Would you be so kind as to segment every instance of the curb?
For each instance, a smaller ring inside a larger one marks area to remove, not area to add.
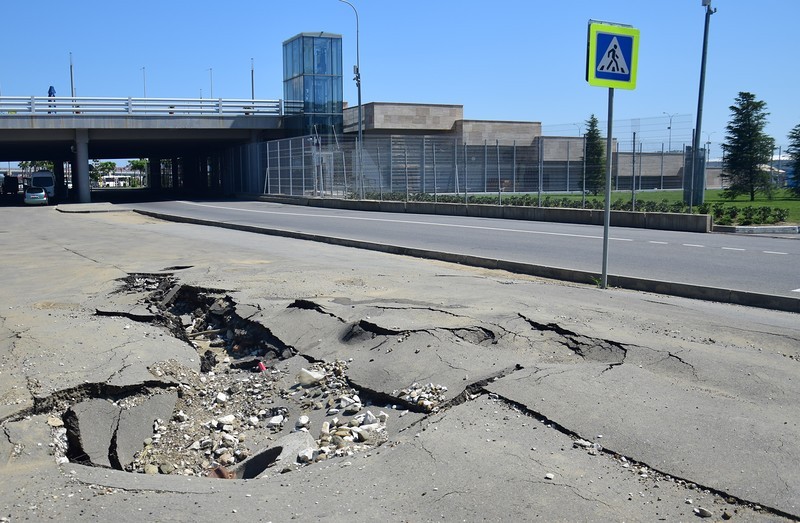
[[[481,268],[503,270],[514,273],[590,285],[594,285],[602,278],[599,273],[474,256],[407,247],[343,238],[332,237],[298,232],[176,216],[134,209],[136,213],[167,221],[223,228],[267,235],[312,241],[334,245],[446,262]],[[796,298],[672,282],[653,280],[622,276],[608,275],[608,282],[610,286],[629,290],[640,291],[706,301],[712,301],[787,312],[800,313],[800,299]]]
[[[796,234],[800,233],[800,226],[737,226],[713,225],[712,233],[713,232],[747,234]]]

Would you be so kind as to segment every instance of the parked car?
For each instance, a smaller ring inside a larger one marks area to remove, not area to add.
[[[24,203],[32,205],[48,205],[49,201],[48,195],[46,190],[42,187],[27,187],[24,192]]]
[[[2,191],[4,195],[17,195],[19,191],[19,182],[18,177],[7,175],[3,177]]]

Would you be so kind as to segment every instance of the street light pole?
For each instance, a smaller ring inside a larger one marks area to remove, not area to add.
[[[74,77],[74,69],[73,65],[72,52],[69,53],[70,61],[70,79],[71,95],[74,99],[75,96]]]
[[[213,69],[211,68],[208,69],[210,76],[210,98],[213,99]]]
[[[675,115],[677,115],[677,113],[669,114],[671,113],[663,112],[663,114],[668,116],[669,120],[669,127],[668,125],[669,135],[668,152],[671,152],[671,145],[672,125],[672,120]]]
[[[697,152],[700,148],[703,104],[706,69],[708,39],[710,20],[711,15],[715,13],[716,9],[711,7],[711,0],[701,0],[702,4],[706,9],[705,17],[704,32],[701,66],[695,134],[693,141],[693,156],[700,161],[701,157]],[[697,191],[693,190],[690,195],[691,203],[702,204],[704,200],[704,192],[702,189],[705,184],[693,184]],[[699,169],[695,165],[693,170],[695,176],[703,175],[705,169]],[[697,198],[695,198],[695,192],[699,193]]]
[[[252,57],[251,59],[251,100],[255,100],[254,91],[254,62]]]
[[[147,98],[146,89],[146,70],[144,65],[141,69],[142,70],[143,78],[143,98]]]
[[[354,71],[355,75],[354,79],[357,86],[358,109],[357,150],[359,167],[360,189],[360,198],[364,198],[363,156],[362,106],[361,91],[360,61],[359,42],[359,19],[357,10],[354,5],[346,0],[338,0],[348,5],[353,9],[356,19],[356,39],[357,61]]]

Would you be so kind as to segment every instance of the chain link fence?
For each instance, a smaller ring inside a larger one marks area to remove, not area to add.
[[[549,193],[587,193],[587,174],[593,168],[584,161],[585,144],[583,137],[537,137],[532,144],[511,144],[490,143],[467,145],[452,137],[420,136],[397,136],[365,137],[360,156],[355,137],[343,137],[331,134],[306,136],[247,145],[230,150],[226,155],[225,167],[233,176],[228,178],[234,186],[225,188],[235,192],[293,196],[405,200],[434,199],[445,196],[468,199],[469,195],[486,194]],[[682,188],[687,161],[686,152],[664,150],[649,152],[622,149],[624,143],[615,141],[612,174],[612,190],[654,190]]]

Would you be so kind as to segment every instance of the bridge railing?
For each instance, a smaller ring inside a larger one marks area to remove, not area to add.
[[[74,97],[0,96],[0,115],[112,115],[201,116],[244,116],[253,115],[280,116],[285,114],[286,108],[282,100],[186,98],[144,98]]]

